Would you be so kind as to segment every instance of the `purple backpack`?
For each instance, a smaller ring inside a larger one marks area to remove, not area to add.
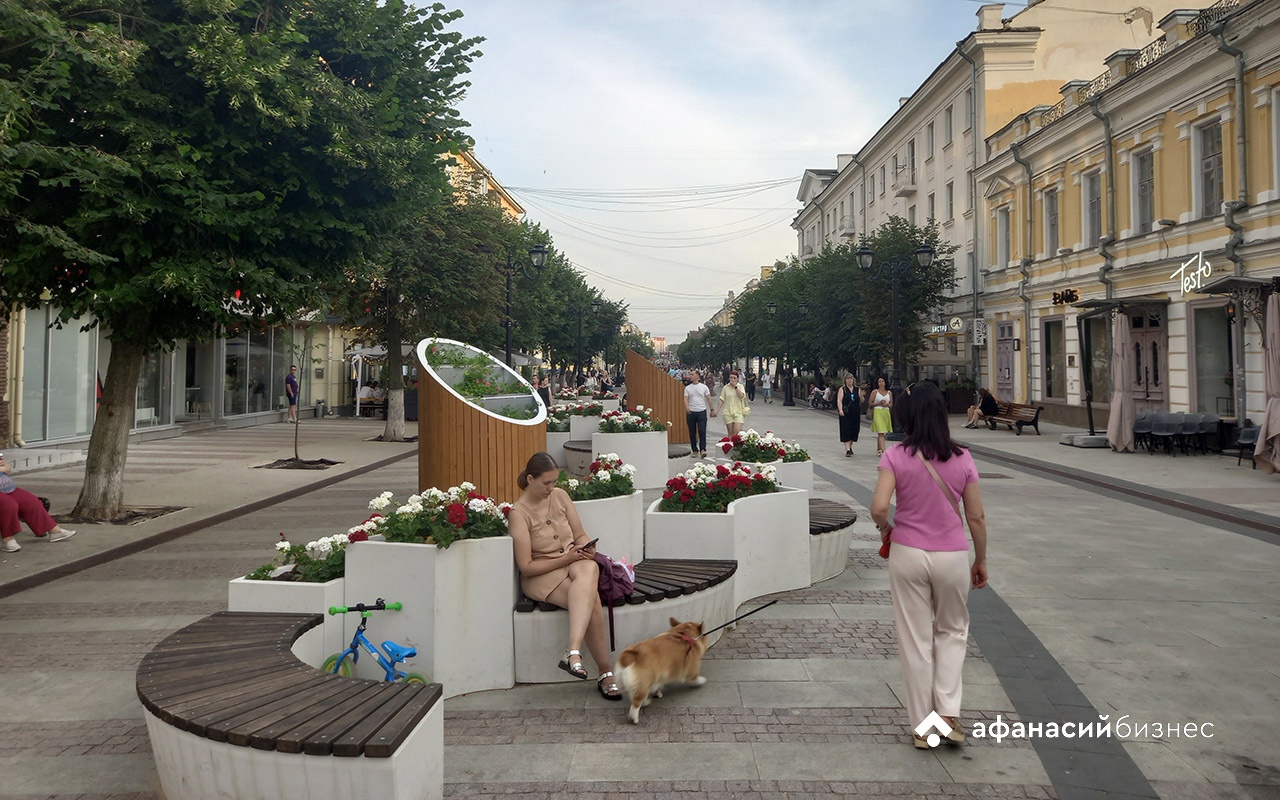
[[[599,568],[598,593],[602,604],[608,611],[610,631],[610,650],[617,649],[614,637],[613,607],[634,592],[634,570],[626,564],[597,551],[593,557]]]

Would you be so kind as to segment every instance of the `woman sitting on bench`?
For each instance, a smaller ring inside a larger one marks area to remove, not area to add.
[[[604,699],[618,701],[622,696],[610,664],[604,613],[598,596],[599,570],[594,558],[595,550],[567,493],[556,486],[561,469],[547,452],[539,452],[532,456],[517,480],[523,493],[514,505],[508,521],[523,592],[531,599],[568,609],[569,615],[568,647],[558,667],[579,679],[589,678],[580,651],[584,639],[600,673],[597,687]]]
[[[976,429],[983,420],[999,413],[999,404],[995,397],[984,387],[979,389],[980,399],[978,405],[970,406],[967,412],[967,422],[965,428]]]

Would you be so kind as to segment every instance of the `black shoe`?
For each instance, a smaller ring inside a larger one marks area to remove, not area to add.
[[[850,457],[854,454],[851,450],[847,450],[845,454],[846,457]]]

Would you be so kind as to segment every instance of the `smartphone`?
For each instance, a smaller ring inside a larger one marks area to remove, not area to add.
[[[599,537],[591,540],[586,544],[579,548],[579,550],[584,550],[593,548],[599,541]]]

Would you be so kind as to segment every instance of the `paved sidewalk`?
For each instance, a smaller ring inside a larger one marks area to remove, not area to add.
[[[816,494],[860,507],[846,573],[809,589],[779,595],[781,603],[741,623],[707,653],[704,688],[674,691],[647,709],[639,727],[625,723],[625,711],[581,683],[528,686],[455,698],[446,703],[446,792],[450,797],[692,797],[726,798],[940,796],[1081,797],[1248,798],[1280,797],[1280,759],[1276,757],[1280,596],[1274,578],[1280,559],[1274,540],[1161,510],[1159,499],[1141,500],[1011,465],[1008,457],[1239,507],[1280,523],[1280,480],[1219,457],[1121,456],[1060,446],[1048,425],[1043,436],[961,430],[979,458],[992,536],[992,591],[974,593],[975,627],[966,674],[965,709],[968,720],[1017,719],[1033,689],[1116,719],[1214,722],[1216,738],[1125,741],[1120,756],[1046,750],[1025,741],[977,742],[962,750],[914,751],[906,737],[885,569],[865,506],[875,479],[874,437],[864,430],[854,458],[845,459],[830,413],[756,403],[751,423],[804,443],[819,466]],[[364,473],[362,468],[416,447],[363,441],[381,431],[380,423],[326,419],[303,427],[304,458],[327,457],[346,463],[323,473],[248,469],[292,452],[292,429],[282,424],[145,443],[131,450],[127,477],[131,504],[184,505],[188,510],[131,526],[88,526],[72,541],[51,545],[23,535],[24,550],[0,560],[0,589],[119,543],[135,542],[346,474],[348,479],[0,600],[0,644],[8,654],[0,734],[11,746],[0,760],[0,797],[156,798],[158,789],[132,681],[137,662],[164,634],[225,606],[227,580],[270,558],[276,531],[298,538],[326,534],[363,518],[368,498],[386,489],[404,495],[416,488],[416,463],[410,457]],[[80,485],[82,466],[17,475],[20,485],[53,498],[55,511],[69,508]],[[1046,657],[1034,662],[1018,649],[1027,637],[1042,645]]]

